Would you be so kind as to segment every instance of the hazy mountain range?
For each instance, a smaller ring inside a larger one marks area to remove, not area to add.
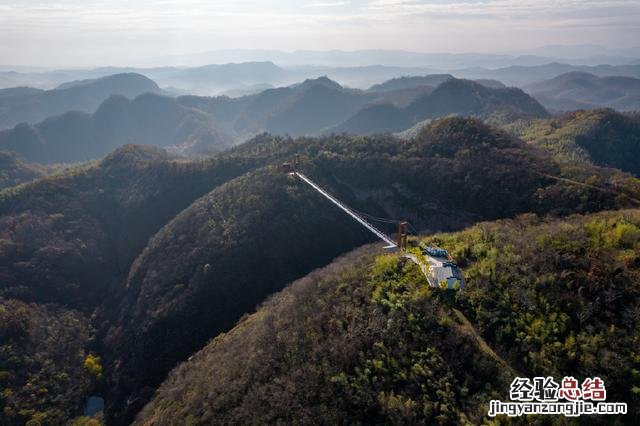
[[[640,78],[640,66],[636,65],[622,65],[616,66],[608,65],[586,66],[576,66],[559,63],[552,63],[543,65],[526,67],[522,66],[511,66],[506,68],[492,69],[471,69],[459,70],[456,75],[460,77],[478,79],[485,78],[498,80],[508,85],[513,85],[521,87],[529,84],[556,77],[562,74],[573,72],[580,72],[589,73],[600,77],[611,76],[616,76]]]
[[[163,57],[157,59],[157,63],[190,66],[211,63],[262,61],[272,61],[285,66],[293,66],[309,64],[337,67],[354,67],[375,64],[448,70],[477,67],[497,68],[515,65],[529,66],[546,64],[552,62],[563,62],[574,65],[596,65],[601,64],[624,65],[629,64],[640,57],[640,49],[612,49],[600,46],[588,45],[566,46],[556,45],[510,53],[423,53],[398,50],[318,51],[302,51],[286,52],[275,50],[232,49]]]
[[[521,118],[540,118],[548,116],[543,107],[519,89],[500,87],[499,82],[487,81],[488,87],[472,81],[455,79],[452,75],[435,75],[422,77],[392,80],[365,91],[345,88],[326,77],[305,81],[295,85],[266,90],[257,94],[237,98],[186,96],[174,98],[147,93],[130,100],[120,95],[115,95],[104,101],[94,113],[74,111],[50,117],[37,124],[22,123],[11,129],[0,131],[0,149],[12,151],[33,162],[73,162],[97,158],[124,144],[131,143],[168,147],[182,154],[203,154],[216,152],[260,132],[268,132],[275,135],[308,136],[334,132],[364,134],[401,131],[423,120],[450,115],[472,116],[500,122]],[[78,83],[67,84],[58,89],[68,95],[65,99],[70,103],[76,102],[67,92],[75,90],[78,97],[85,101],[93,93],[96,101],[104,93],[89,90],[98,82],[109,81],[109,78]],[[127,74],[135,80],[145,79],[136,92],[149,87],[145,77]],[[63,111],[66,104],[58,106]]]
[[[45,163],[85,161],[103,156],[120,146],[130,143],[134,143],[169,148],[184,154],[209,153],[219,151],[232,144],[232,139],[217,127],[214,119],[203,112],[183,106],[173,98],[149,93],[138,96],[132,100],[120,95],[112,96],[102,103],[93,114],[84,112],[74,111],[51,117],[35,125],[22,123],[11,129],[0,131],[0,149],[15,152],[28,161]]]
[[[261,62],[228,63],[193,67],[160,67],[152,68],[110,67],[103,68],[38,72],[0,72],[0,88],[26,86],[44,89],[54,88],[67,81],[98,78],[120,73],[136,73],[141,74],[155,81],[159,86],[176,95],[192,94],[213,95],[225,93],[238,94],[252,93],[271,86],[287,86],[303,80],[326,76],[348,87],[364,89],[387,80],[395,78],[433,74],[450,74],[458,78],[496,80],[508,85],[520,87],[571,72],[586,72],[600,77],[609,76],[620,76],[640,78],[640,65],[633,61],[620,65],[574,65],[558,62],[547,62],[531,65],[511,65],[504,67],[489,68],[485,67],[442,68],[390,65],[331,66],[321,65],[301,65],[291,66],[265,61]]]
[[[477,82],[450,78],[444,81],[432,92],[417,98],[407,106],[401,107],[386,103],[381,103],[364,108],[330,131],[361,134],[396,132],[404,130],[424,120],[451,115],[473,116],[496,122],[507,122],[519,119],[547,117],[547,111],[535,100],[518,88],[488,87]]]
[[[549,109],[563,111],[601,107],[607,107],[622,111],[640,111],[640,78],[614,76],[610,77],[598,77],[592,74],[581,72],[572,72],[563,74],[552,79],[525,86],[524,89]]]
[[[34,123],[43,120],[49,116],[61,114],[70,111],[79,111],[93,113],[102,102],[113,95],[120,95],[132,98],[144,93],[161,93],[160,89],[155,82],[139,74],[130,73],[126,74],[117,74],[94,79],[66,82],[51,90],[41,90],[23,87],[7,89],[0,89],[0,129],[14,126],[22,122]]]
[[[552,153],[557,159],[570,163],[594,164],[604,167],[616,168],[640,176],[640,114],[624,114],[608,109],[576,111],[547,119],[513,123],[506,126],[509,131],[526,141]]]
[[[152,79],[136,73],[125,73],[68,82],[48,91],[25,87],[0,89],[0,125],[8,129],[0,133],[0,149],[16,152],[30,162],[72,162],[97,158],[128,142],[166,147],[188,155],[216,152],[261,132],[282,135],[301,136],[335,132],[366,134],[404,131],[424,121],[448,115],[471,116],[502,124],[521,119],[545,118],[548,114],[543,105],[552,112],[607,106],[624,112],[640,109],[640,79],[632,77],[600,77],[577,70],[523,86],[527,93],[519,89],[506,87],[501,81],[492,79],[462,80],[451,74],[433,74],[398,77],[375,84],[365,90],[348,88],[325,76],[286,86],[272,88],[233,98],[226,96],[209,97],[189,95],[173,98],[150,95],[166,93]],[[205,66],[178,70],[171,68],[154,69],[157,74],[177,85],[184,78],[196,85],[221,84],[231,87],[240,82],[247,83],[265,78],[275,80],[290,78],[286,70],[270,62]],[[569,66],[558,64],[526,69],[533,75],[551,75]],[[605,74],[608,70],[629,71],[640,70],[640,66],[622,67],[601,67],[591,68]],[[517,75],[518,68],[493,70],[492,75]],[[90,71],[93,76],[115,68]]]

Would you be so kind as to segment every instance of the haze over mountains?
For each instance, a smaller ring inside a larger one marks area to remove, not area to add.
[[[547,116],[547,112],[539,103],[517,88],[491,88],[475,82],[467,80],[450,79],[444,82],[429,94],[419,97],[405,107],[401,108],[388,104],[373,105],[360,111],[349,119],[332,129],[332,131],[339,132],[362,134],[399,132],[413,126],[421,121],[451,115],[473,116],[496,122],[504,122],[529,118],[542,118]]]
[[[0,425],[120,425],[336,423],[419,424],[475,424],[487,422],[488,401],[508,398],[509,384],[515,376],[600,376],[612,400],[629,402],[629,416],[616,418],[615,424],[637,424],[640,419],[640,255],[640,73],[634,50],[603,52],[593,47],[552,47],[525,55],[418,54],[396,51],[322,52],[229,51],[175,59],[194,66],[129,67],[0,73],[0,82],[21,84],[0,90]],[[297,168],[394,239],[399,220],[411,223],[410,253],[422,257],[418,243],[446,248],[464,275],[466,286],[461,292],[429,285],[420,269],[398,252],[384,251],[370,233],[287,170],[282,163],[295,161]],[[87,409],[96,398],[105,400],[98,414]],[[549,418],[549,424],[565,425],[565,418]],[[562,54],[568,59],[555,63],[549,58]]]
[[[607,107],[622,111],[640,111],[640,79],[636,78],[616,76],[608,77],[598,77],[592,74],[581,72],[572,72],[555,77],[550,80],[540,82],[525,86],[525,89],[548,108],[554,110],[566,111],[580,109],[586,109],[598,107]]]
[[[0,149],[15,152],[28,161],[44,163],[81,161],[99,157],[126,143],[135,143],[167,147],[180,154],[191,155],[216,152],[261,132],[283,135],[300,136],[336,132],[363,134],[402,132],[424,121],[449,115],[471,116],[501,124],[523,119],[545,118],[549,113],[539,102],[548,107],[549,112],[606,106],[622,111],[632,111],[640,108],[640,79],[629,77],[602,77],[574,71],[523,87],[531,96],[516,88],[508,88],[500,81],[486,78],[475,81],[456,79],[452,74],[434,74],[396,78],[373,85],[366,90],[349,89],[326,76],[235,98],[226,97],[180,96],[176,98],[158,95],[163,93],[155,82],[139,74],[122,74],[65,83],[50,91],[27,88],[0,89],[0,118],[6,127],[22,121],[28,122],[0,132]],[[272,73],[275,79],[282,70],[272,64],[239,64],[231,74],[227,66],[213,66],[184,70],[193,82],[219,81],[229,75],[245,81]],[[39,122],[47,113],[52,115]]]
[[[130,100],[120,95],[112,96],[103,102],[93,114],[75,111],[51,117],[35,125],[23,123],[9,130],[0,131],[0,149],[16,152],[28,161],[44,163],[88,161],[105,155],[114,149],[128,143],[133,143],[170,148],[183,154],[210,153],[222,150],[232,144],[232,139],[215,125],[215,121],[205,113],[181,105],[173,98],[147,93]]]
[[[597,65],[605,63],[615,65],[628,65],[640,56],[640,49],[612,49],[600,46],[588,45],[565,46],[556,45],[526,50],[520,52],[499,54],[473,53],[425,53],[396,50],[369,50],[347,51],[340,50],[322,51],[302,51],[286,52],[275,50],[228,49],[194,54],[177,55],[158,58],[159,63],[175,63],[182,66],[194,66],[199,64],[214,63],[259,61],[272,61],[287,66],[296,66],[310,64],[334,67],[354,67],[375,64],[408,67],[422,67],[440,69],[458,69],[479,67],[498,68],[514,65],[532,66],[555,62],[563,62],[573,65]]]
[[[0,89],[0,129],[12,127],[21,122],[35,123],[41,121],[50,116],[57,115],[70,111],[79,111],[93,113],[102,102],[113,95],[121,95],[131,98],[144,93],[160,93],[160,89],[155,82],[139,74],[116,74],[94,79],[66,82],[51,90],[38,90],[31,88]]]
[[[35,125],[22,123],[9,130],[0,131],[0,149],[12,151],[33,162],[72,162],[97,158],[126,143],[144,144],[171,148],[176,152],[188,155],[216,152],[254,134],[265,132],[277,135],[305,136],[331,132],[365,134],[401,131],[421,121],[453,114],[477,117],[500,122],[517,119],[546,117],[547,113],[537,102],[518,89],[506,89],[496,82],[488,81],[489,87],[475,82],[455,79],[449,75],[435,75],[426,77],[392,80],[365,91],[345,88],[325,77],[238,98],[185,96],[173,98],[148,93],[129,100],[122,96],[113,96],[103,102],[92,115],[75,111],[52,117]],[[78,90],[94,86],[95,80],[84,83],[65,85],[60,91]],[[68,101],[74,103],[89,98],[91,93],[67,94]],[[100,92],[91,99],[100,99]],[[144,84],[135,91],[146,89]]]
[[[493,58],[491,55],[470,54],[466,55],[434,54],[434,61],[419,61],[404,59],[424,55],[407,52],[375,52],[361,52],[361,59],[348,61],[320,60],[325,57],[358,58],[350,52],[316,52],[317,59],[303,57],[294,63],[288,62],[272,51],[256,56],[247,55],[213,56],[195,66],[119,67],[104,67],[92,69],[46,70],[18,72],[14,70],[0,71],[0,88],[23,86],[50,89],[70,80],[91,79],[119,73],[138,73],[154,80],[163,88],[168,88],[178,94],[191,94],[212,95],[254,90],[268,86],[285,86],[307,79],[326,76],[346,86],[364,89],[374,84],[397,77],[444,73],[449,73],[458,78],[479,79],[496,79],[506,84],[520,86],[555,77],[563,73],[574,72],[586,72],[599,76],[623,76],[640,78],[640,66],[633,57],[618,61],[601,58],[593,62],[571,60],[567,58],[543,58],[533,61],[523,61],[507,55],[497,62],[493,60],[473,61],[472,58]],[[453,60],[445,59],[458,57],[467,59]]]

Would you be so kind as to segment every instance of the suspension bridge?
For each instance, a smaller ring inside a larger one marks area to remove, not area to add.
[[[284,162],[281,169],[290,175],[300,179],[363,226],[386,244],[385,249],[400,251],[401,255],[416,264],[421,270],[431,287],[456,289],[463,288],[465,283],[461,272],[445,250],[427,247],[420,257],[413,253],[407,251],[408,233],[409,222],[378,218],[358,212],[342,202],[297,169],[297,159],[293,164]],[[365,219],[365,216],[382,220],[388,223],[398,223],[398,235],[396,241]]]

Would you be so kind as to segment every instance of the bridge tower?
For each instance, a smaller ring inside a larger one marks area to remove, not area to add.
[[[407,247],[408,234],[407,229],[409,224],[405,221],[399,223],[398,228],[398,237],[397,241],[398,249],[401,251],[405,251]]]

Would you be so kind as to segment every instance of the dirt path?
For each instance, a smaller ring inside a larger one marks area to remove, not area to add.
[[[462,323],[461,330],[475,339],[482,351],[495,360],[495,361],[502,366],[510,373],[511,377],[515,377],[519,375],[509,364],[496,353],[493,350],[476,330],[473,325],[459,309],[452,308],[453,311],[458,319]]]

